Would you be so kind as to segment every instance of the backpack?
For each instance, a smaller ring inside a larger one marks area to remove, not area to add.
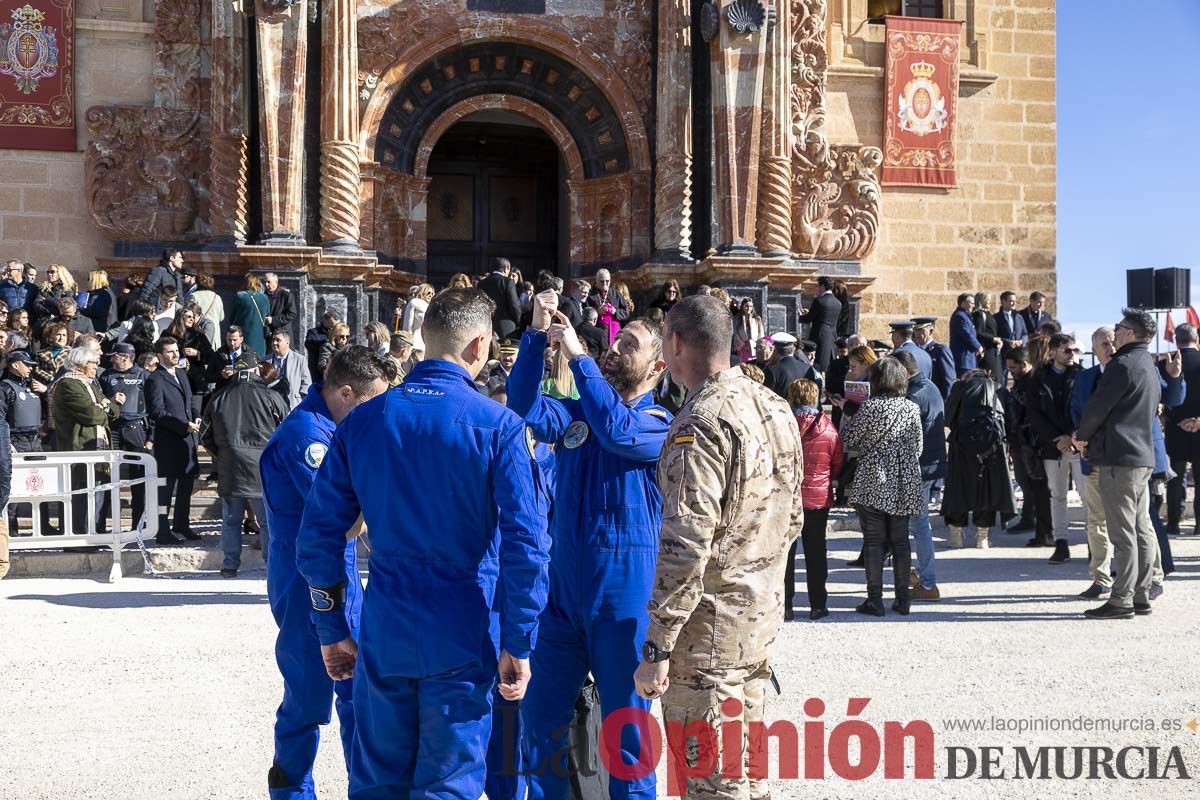
[[[980,466],[986,463],[998,452],[1002,453],[1005,437],[1005,427],[1002,413],[995,408],[995,387],[991,381],[987,381],[981,409],[969,419],[964,420],[957,425],[954,432],[955,441],[964,452],[975,459]]]

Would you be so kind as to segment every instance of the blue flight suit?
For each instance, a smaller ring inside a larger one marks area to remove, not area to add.
[[[649,710],[651,704],[637,695],[633,682],[648,624],[647,604],[652,591],[661,519],[661,499],[656,480],[656,465],[669,428],[670,416],[648,393],[626,405],[588,356],[570,362],[580,399],[557,400],[540,394],[546,338],[541,332],[527,332],[507,384],[509,407],[523,416],[538,441],[556,443],[556,490],[551,528],[550,600],[542,617],[533,662],[534,679],[523,704],[524,760],[532,800],[567,798],[566,758],[567,728],[573,717],[575,701],[590,670],[595,677],[605,717],[617,709],[633,707]],[[611,798],[655,798],[654,773],[634,782],[610,780]],[[621,734],[621,756],[626,764],[637,764],[642,746],[637,728],[627,725]]]
[[[932,366],[930,379],[940,391],[944,401],[948,399],[951,390],[956,380],[956,373],[954,360],[949,348],[940,342],[932,341],[925,344],[925,351],[929,355]]]
[[[336,704],[344,753],[349,769],[354,728],[351,680],[333,682],[326,672],[310,616],[312,609],[308,586],[296,567],[296,541],[307,496],[322,460],[333,439],[335,424],[316,384],[276,430],[263,451],[260,462],[264,506],[272,535],[268,544],[267,587],[271,610],[280,629],[276,642],[276,660],[284,680],[284,697],[276,713],[274,766],[283,771],[287,785],[270,789],[271,800],[316,800],[312,774],[319,741],[319,726],[330,723],[332,706]],[[362,588],[357,567],[355,542],[343,542],[342,575],[347,582],[346,623],[357,637],[362,601]],[[284,782],[272,774],[273,783]]]
[[[932,382],[933,372],[932,360],[927,352],[911,340],[907,340],[897,349],[912,353],[919,373]]]
[[[339,585],[345,582],[343,555],[346,533],[361,512],[370,532],[372,552],[354,675],[356,736],[349,781],[350,800],[408,798],[475,800],[484,792],[486,751],[491,725],[491,702],[501,647],[516,659],[530,657],[548,587],[549,541],[539,503],[540,472],[532,456],[532,442],[519,416],[482,395],[464,368],[443,360],[427,360],[416,364],[404,383],[355,408],[338,427],[306,506],[298,541],[298,564],[313,593],[313,618],[321,644],[334,644],[351,634],[338,609]],[[498,622],[493,612],[498,582],[505,589]]]

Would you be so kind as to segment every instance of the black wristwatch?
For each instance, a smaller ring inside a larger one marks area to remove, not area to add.
[[[647,641],[643,643],[642,652],[642,657],[644,662],[649,663],[656,663],[668,660],[671,656],[671,652],[661,650],[653,642]]]

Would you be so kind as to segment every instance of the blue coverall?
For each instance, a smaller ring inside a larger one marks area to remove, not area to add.
[[[340,424],[308,499],[299,536],[297,563],[313,594],[313,618],[322,645],[335,643],[351,635],[343,614],[338,613],[338,586],[344,583],[345,534],[361,512],[370,532],[372,552],[354,675],[356,738],[348,783],[350,800],[407,797],[476,800],[484,790],[486,749],[491,726],[491,701],[500,647],[516,658],[528,658],[535,644],[538,619],[546,601],[549,540],[538,500],[540,473],[532,456],[533,444],[519,416],[481,395],[465,369],[446,361],[428,360],[415,365],[404,384],[358,406]],[[498,624],[492,609],[498,580],[505,589]]]
[[[346,764],[350,765],[354,726],[351,680],[333,682],[326,672],[310,616],[312,608],[308,586],[296,567],[296,542],[306,498],[333,437],[335,423],[320,393],[321,385],[313,385],[306,397],[272,435],[260,458],[260,468],[268,526],[272,532],[267,563],[268,597],[279,631],[276,642],[276,660],[284,680],[284,696],[276,714],[275,751],[270,793],[271,800],[316,800],[312,772],[319,741],[319,726],[330,723],[332,706],[336,703]],[[357,635],[362,599],[354,542],[343,543],[343,576],[347,583],[346,622],[353,635]]]
[[[537,440],[556,444],[556,490],[551,532],[550,600],[541,619],[539,644],[533,655],[533,679],[523,705],[524,765],[529,774],[530,798],[567,798],[566,742],[575,702],[590,669],[597,683],[604,717],[621,708],[636,707],[649,711],[650,703],[637,695],[633,681],[648,623],[647,607],[655,571],[661,515],[661,496],[657,488],[656,465],[670,425],[670,414],[648,393],[626,405],[591,358],[581,357],[570,362],[580,400],[550,398],[539,393],[547,338],[540,331],[526,333],[507,384],[509,407],[523,416]],[[610,780],[611,798],[655,798],[654,772],[639,781]],[[638,763],[642,743],[636,726],[625,726],[621,736],[621,756],[626,764]]]

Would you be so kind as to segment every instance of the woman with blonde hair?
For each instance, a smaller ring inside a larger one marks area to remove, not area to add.
[[[200,314],[212,323],[212,328],[209,332],[210,336],[210,343],[214,351],[221,347],[220,330],[225,317],[225,312],[222,298],[215,292],[215,280],[211,273],[201,271],[197,276],[197,289],[192,294],[191,299],[199,308]]]
[[[364,332],[365,342],[366,346],[376,351],[381,357],[387,355],[389,349],[391,334],[383,323],[376,321],[368,323],[365,327]]]
[[[117,308],[116,297],[109,285],[109,276],[105,270],[97,269],[89,272],[88,287],[84,301],[79,307],[79,313],[91,320],[96,331],[106,331],[117,323]]]
[[[979,365],[990,373],[994,381],[1001,383],[1004,379],[1001,357],[1001,349],[1003,344],[991,306],[991,294],[984,290],[975,294],[976,310],[970,315],[975,328],[978,341],[983,345],[984,353]]]
[[[634,316],[636,312],[635,304],[631,297],[629,289],[626,283],[622,282],[617,282],[614,287],[617,292],[625,302],[626,307],[628,310],[630,317]]]
[[[580,396],[576,388],[574,376],[569,366],[570,361],[561,351],[559,347],[555,346],[546,350],[545,361],[546,376],[542,382],[541,389],[542,393],[556,399],[571,399],[578,400]]]
[[[401,330],[412,334],[414,341],[414,349],[424,351],[423,337],[421,335],[421,328],[428,305],[435,295],[434,287],[427,283],[422,283],[410,288],[410,299],[404,308],[401,321]]]
[[[34,305],[33,318],[33,330],[40,330],[47,320],[58,317],[60,313],[60,300],[67,299],[77,303],[78,286],[71,272],[62,264],[51,264],[46,271],[46,281],[40,286],[40,292]]]
[[[345,323],[337,322],[330,331],[328,340],[321,345],[317,363],[319,372],[323,375],[329,361],[337,351],[341,350],[349,345],[350,329]]]
[[[474,287],[469,276],[461,272],[452,275],[446,288],[453,289],[459,288],[468,289]]]
[[[236,293],[230,315],[230,326],[240,326],[244,333],[244,345],[255,352],[261,359],[266,353],[266,317],[270,315],[270,300],[262,290],[262,280],[252,272],[245,275],[244,289]]]

